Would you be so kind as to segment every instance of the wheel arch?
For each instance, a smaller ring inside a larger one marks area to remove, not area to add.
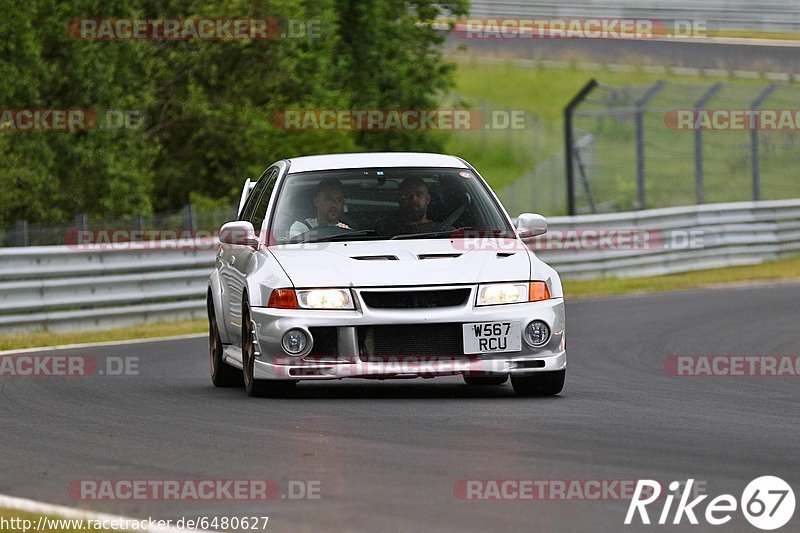
[[[207,309],[210,313],[212,303],[217,326],[221,341],[225,344],[229,344],[230,340],[227,329],[225,317],[222,305],[222,290],[218,273],[214,272],[210,278],[207,293]]]

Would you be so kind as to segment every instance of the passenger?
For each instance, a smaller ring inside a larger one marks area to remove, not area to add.
[[[420,177],[414,176],[404,179],[401,183],[399,189],[399,215],[401,226],[399,233],[421,233],[438,231],[442,225],[427,218],[427,210],[431,200],[428,184]]]

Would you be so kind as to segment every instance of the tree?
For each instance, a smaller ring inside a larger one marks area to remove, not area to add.
[[[468,12],[468,0],[456,0],[436,2],[428,0],[374,0],[370,1],[350,0],[336,0],[339,34],[336,50],[339,70],[338,86],[354,109],[403,110],[421,110],[438,108],[438,98],[453,86],[453,65],[444,61],[441,48],[447,33],[433,26],[439,18],[465,16]],[[434,136],[428,131],[373,132],[365,131],[356,134],[356,143],[365,150],[412,150],[441,151],[441,136]]]
[[[275,112],[287,109],[432,108],[452,83],[452,66],[444,62],[439,49],[445,34],[432,26],[438,15],[465,15],[466,1],[331,0],[75,0],[65,5],[43,0],[1,0],[5,7],[0,29],[5,38],[0,41],[0,109],[88,109],[100,112],[101,124],[105,111],[134,110],[144,117],[138,128],[68,132],[0,132],[0,228],[13,225],[15,218],[47,223],[71,219],[79,212],[106,219],[180,208],[192,198],[208,205],[231,205],[238,197],[244,177],[257,177],[270,162],[283,157],[329,152],[439,148],[430,132],[285,131],[271,123]],[[271,40],[85,40],[69,35],[66,24],[80,18],[268,18],[309,24],[310,33]]]

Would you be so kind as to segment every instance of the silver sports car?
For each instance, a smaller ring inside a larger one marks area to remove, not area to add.
[[[220,246],[207,291],[212,382],[219,387],[244,385],[249,396],[284,394],[301,380],[356,378],[406,378],[462,375],[468,385],[502,385],[510,378],[517,395],[556,395],[563,389],[566,367],[564,299],[559,275],[526,247],[524,240],[547,232],[545,218],[534,214],[520,214],[515,226],[491,189],[470,164],[455,156],[420,153],[373,153],[309,156],[277,161],[255,182],[246,181],[240,202],[238,220],[224,225],[219,232]]]

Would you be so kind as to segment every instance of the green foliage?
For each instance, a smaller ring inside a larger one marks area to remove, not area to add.
[[[436,3],[426,0],[308,0],[76,0],[64,5],[45,0],[3,0],[4,16],[0,21],[0,109],[92,109],[140,111],[143,119],[137,129],[66,132],[0,132],[0,227],[11,226],[16,218],[45,223],[68,220],[81,211],[106,219],[180,208],[192,199],[206,205],[230,205],[238,199],[244,177],[257,177],[269,163],[280,158],[317,153],[371,150],[440,149],[442,136],[424,132],[285,131],[273,125],[272,116],[281,109],[334,109],[435,108],[438,99],[453,85],[452,70],[438,51],[445,35],[431,26],[440,15],[466,15],[467,0]],[[165,41],[139,40],[94,41],[72,38],[67,31],[68,21],[81,18],[268,18],[308,22],[309,36],[263,40]]]
[[[433,28],[433,21],[442,14],[458,17],[468,14],[468,3],[464,0],[453,0],[434,3],[430,0],[384,1],[336,0],[339,33],[335,52],[340,62],[339,90],[346,96],[354,109],[432,109],[437,107],[436,97],[451,89],[454,65],[444,62],[439,45],[443,43],[445,34]],[[434,151],[441,150],[440,136],[433,137],[424,132],[404,132],[400,135],[390,132],[358,132],[357,141],[361,147],[371,150],[417,150]]]

